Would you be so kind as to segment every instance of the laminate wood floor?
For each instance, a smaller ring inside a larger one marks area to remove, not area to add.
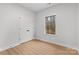
[[[0,52],[0,55],[77,55],[78,54],[77,51],[69,48],[67,48],[54,44],[47,43],[42,41],[36,40],[31,40],[31,41],[24,43],[13,48],[8,49],[5,51]]]

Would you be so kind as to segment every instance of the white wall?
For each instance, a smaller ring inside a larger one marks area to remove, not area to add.
[[[25,42],[32,39],[33,38],[34,30],[34,18],[35,20],[34,16],[35,17],[34,13],[17,4],[0,4],[0,50],[2,50],[13,46],[20,43],[21,42]],[[28,32],[26,31],[27,29],[31,31]]]
[[[37,12],[37,18],[36,25],[37,23],[35,30],[36,32],[35,37],[38,39],[46,40],[47,41],[54,42],[58,44],[60,44],[64,46],[75,48],[77,48],[78,44],[77,35],[77,4],[72,4],[74,3],[70,4],[61,4],[50,8],[39,12],[38,14]],[[51,15],[56,15],[56,35],[48,35],[44,33],[45,31],[45,25],[43,24],[45,23],[44,19],[45,21],[44,17],[46,16],[50,16]]]
[[[78,36],[77,39],[78,37],[78,51],[79,49],[79,2],[78,4],[78,23],[77,21],[78,26],[77,24],[78,30],[77,28],[78,34],[77,32]]]

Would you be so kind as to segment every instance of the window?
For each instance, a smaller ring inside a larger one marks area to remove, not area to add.
[[[49,16],[45,17],[45,25],[46,33],[49,34],[56,34],[56,30],[55,21],[56,15],[52,15],[54,16]]]

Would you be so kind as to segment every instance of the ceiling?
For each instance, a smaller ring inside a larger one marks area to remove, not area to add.
[[[20,3],[21,5],[35,12],[38,12],[47,8],[58,4],[56,3]]]

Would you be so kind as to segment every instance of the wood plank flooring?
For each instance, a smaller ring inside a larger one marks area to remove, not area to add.
[[[69,48],[67,48],[54,44],[47,43],[42,41],[36,40],[31,40],[31,41],[24,43],[13,48],[9,49],[5,51],[0,52],[0,55],[77,55],[78,54],[77,51]]]

